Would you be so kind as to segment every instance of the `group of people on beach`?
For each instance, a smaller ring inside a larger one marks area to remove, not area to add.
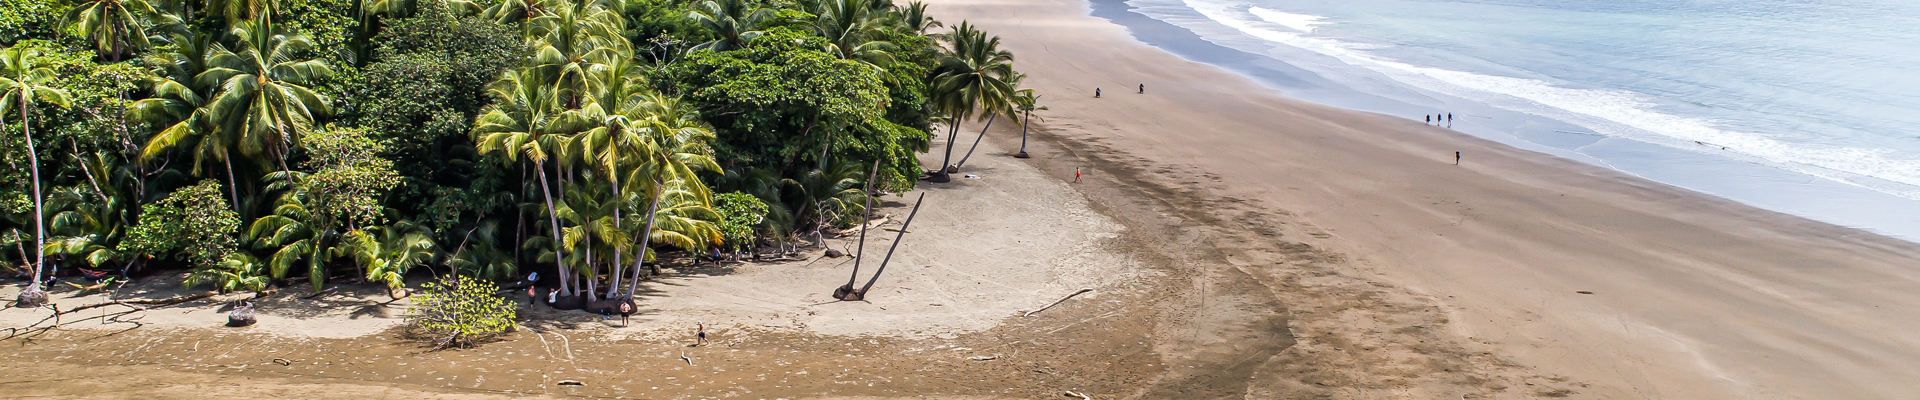
[[[1426,123],[1430,125],[1437,125],[1444,122],[1445,126],[1451,128],[1452,114],[1450,113],[1445,113],[1443,114],[1433,114],[1424,116]]]

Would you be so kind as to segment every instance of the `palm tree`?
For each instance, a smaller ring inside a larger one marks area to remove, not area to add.
[[[388,288],[390,299],[406,298],[404,276],[409,268],[430,262],[436,253],[431,231],[405,220],[389,226],[377,226],[349,232],[344,239],[348,250],[366,269],[366,281],[384,283]]]
[[[961,167],[968,161],[989,128],[994,121],[1001,114],[996,113],[989,117],[986,123],[967,152],[960,161],[954,164],[956,168]],[[1017,110],[1020,90],[1016,90],[1009,98],[1005,107],[1001,111],[1011,119],[1018,120]],[[1021,81],[1025,79],[1026,75],[1016,72],[1010,80],[1009,86],[1018,87]]]
[[[534,165],[548,216],[553,240],[561,239],[559,219],[545,165],[554,152],[562,148],[566,134],[592,129],[593,121],[577,111],[554,112],[549,87],[529,78],[523,71],[509,71],[489,86],[489,93],[496,101],[489,111],[478,118],[471,135],[477,144],[477,151],[482,154],[501,151],[508,161],[517,161],[523,156]],[[561,254],[556,254],[555,260],[556,272],[565,277],[567,269],[562,262]],[[561,288],[564,293],[570,287],[563,278]],[[556,246],[553,251],[562,251]]]
[[[148,64],[157,68],[159,76],[151,84],[152,97],[135,101],[129,109],[130,116],[134,119],[162,126],[170,126],[186,120],[212,96],[211,85],[202,85],[196,77],[208,68],[207,62],[215,52],[227,52],[222,46],[214,41],[212,35],[196,32],[189,35],[173,34],[173,52],[148,57]]]
[[[228,24],[233,26],[242,21],[263,21],[268,19],[274,11],[282,10],[278,0],[210,0],[207,8],[221,10]]]
[[[547,15],[530,20],[528,24],[536,27],[532,31],[536,38],[528,39],[534,53],[530,66],[554,89],[549,93],[556,98],[553,104],[566,109],[578,109],[590,94],[588,88],[589,75],[592,70],[615,60],[631,59],[631,45],[622,35],[625,24],[619,14],[594,5],[603,0],[577,2],[573,6],[554,9]]]
[[[857,60],[877,69],[890,66],[894,61],[890,52],[897,48],[892,43],[874,38],[884,36],[886,14],[875,12],[878,4],[891,4],[880,0],[827,0],[815,12],[818,18],[810,24],[815,33],[828,41],[827,51],[842,59]]]
[[[762,36],[764,32],[755,30],[761,22],[773,15],[773,10],[754,6],[751,0],[704,0],[695,6],[688,16],[703,27],[715,34],[719,38],[691,47],[689,51],[705,49],[720,52],[744,47],[751,40]]]
[[[138,16],[150,16],[156,18],[166,18],[165,14],[160,13],[144,0],[92,0],[80,4],[66,13],[61,20],[61,27],[92,42],[96,51],[113,62],[118,62],[123,52],[128,49],[138,49],[150,46]]]
[[[632,123],[646,130],[641,140],[632,142],[634,166],[623,181],[633,185],[645,185],[638,191],[649,195],[649,204],[638,250],[643,253],[636,256],[626,294],[629,299],[633,296],[648,247],[659,231],[656,225],[663,214],[661,204],[663,199],[667,200],[669,216],[697,213],[696,207],[712,207],[712,192],[697,176],[698,171],[710,171],[724,174],[712,157],[708,143],[715,138],[712,130],[699,121],[694,113],[677,99],[653,93],[646,96],[625,111],[626,115],[639,117]],[[699,230],[689,222],[682,231]],[[713,238],[719,237],[717,228],[712,228]],[[662,235],[662,239],[679,240]],[[699,247],[686,247],[695,251]],[[682,244],[695,245],[690,241]]]
[[[926,9],[927,5],[920,1],[915,0],[909,3],[905,9],[901,14],[901,22],[912,34],[919,34],[923,33],[927,30],[942,27],[944,24],[934,19],[926,13]]]
[[[1009,110],[1017,73],[1012,69],[1013,55],[1009,52],[998,49],[1000,38],[988,37],[964,20],[945,37],[952,46],[941,59],[930,88],[933,100],[949,118],[949,133],[943,162],[929,180],[935,182],[950,182],[948,167],[959,123],[979,112],[981,116],[991,118]]]
[[[278,162],[281,171],[288,171],[285,160],[292,146],[305,131],[311,129],[315,120],[332,114],[328,99],[304,85],[333,74],[333,70],[326,62],[313,59],[297,60],[296,55],[311,47],[312,43],[303,35],[289,33],[277,28],[268,20],[238,23],[230,34],[241,39],[239,52],[217,52],[207,61],[211,67],[196,78],[204,84],[218,82],[219,90],[206,105],[215,129],[226,132],[224,136],[238,140],[237,148],[242,155],[259,160]]]
[[[280,192],[272,213],[255,219],[250,225],[246,235],[254,248],[274,250],[268,261],[268,274],[275,279],[284,279],[296,264],[304,262],[312,289],[319,292],[327,276],[326,263],[350,250],[339,243],[339,233],[322,223],[308,207],[295,185],[306,178],[306,173],[293,172],[291,177],[276,176],[287,172],[280,172],[263,177],[270,188]]]
[[[41,278],[41,267],[45,259],[45,245],[46,231],[37,152],[30,130],[32,124],[27,120],[35,102],[44,101],[63,107],[69,106],[71,101],[66,91],[49,85],[56,77],[51,69],[34,65],[39,52],[21,47],[0,50],[0,119],[9,111],[18,110],[27,150],[32,179],[36,249],[33,280],[28,289],[20,294],[22,304],[37,306],[44,302],[45,296],[40,288]]]
[[[1032,111],[1049,110],[1047,106],[1038,106],[1037,103],[1039,97],[1033,89],[1022,89],[1017,91],[1014,100],[1017,110],[1023,113],[1024,117],[1021,123],[1022,127],[1021,147],[1015,158],[1028,158],[1030,157],[1026,150],[1027,136],[1028,128],[1032,119]]]

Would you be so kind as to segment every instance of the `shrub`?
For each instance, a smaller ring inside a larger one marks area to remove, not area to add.
[[[716,209],[722,217],[719,226],[725,243],[728,249],[737,250],[744,248],[753,242],[756,229],[764,220],[769,211],[769,206],[754,196],[739,192],[720,194],[715,201]]]
[[[434,345],[435,350],[456,346],[467,347],[511,331],[516,308],[504,298],[497,295],[499,287],[488,281],[453,275],[436,282],[430,282],[423,285],[421,294],[416,296],[415,304],[405,315],[409,335]]]

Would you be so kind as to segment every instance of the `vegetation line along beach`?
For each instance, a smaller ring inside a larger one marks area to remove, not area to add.
[[[1375,398],[1610,398],[1893,397],[1914,391],[1920,360],[1898,333],[1919,329],[1915,245],[1763,211],[1389,117],[1301,103],[1231,73],[1144,45],[1078,0],[619,0],[0,0],[0,236],[1,392],[10,397],[609,398]]]

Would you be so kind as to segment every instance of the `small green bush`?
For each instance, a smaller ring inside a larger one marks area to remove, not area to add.
[[[408,333],[417,339],[433,344],[435,350],[451,347],[469,347],[508,332],[513,328],[516,309],[510,302],[496,294],[500,288],[491,282],[456,275],[423,285],[421,294],[415,296],[415,304],[405,315]]]

